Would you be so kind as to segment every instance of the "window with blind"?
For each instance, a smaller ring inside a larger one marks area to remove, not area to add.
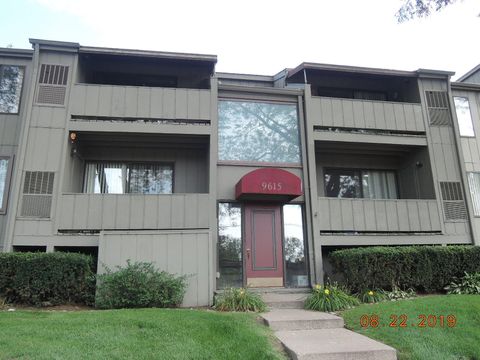
[[[8,186],[8,182],[10,174],[10,157],[0,157],[0,213],[5,213],[7,204]]]
[[[459,127],[460,136],[471,137],[475,136],[468,98],[464,97],[454,97],[454,101],[456,109],[456,113]]]
[[[346,169],[326,169],[324,173],[325,193],[326,197],[349,198],[391,199],[398,199],[396,175],[394,171],[368,170]]]
[[[173,193],[173,165],[162,163],[132,163],[110,162],[86,162],[84,182],[84,193],[121,194],[129,193],[140,194],[168,194]]]
[[[468,172],[470,173],[467,173],[470,191],[473,207],[474,216],[480,216],[480,173],[472,172]]]

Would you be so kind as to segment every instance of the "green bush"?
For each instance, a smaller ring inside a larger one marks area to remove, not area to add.
[[[9,303],[14,303],[39,306],[55,305],[68,303],[87,304],[93,303],[95,288],[95,276],[92,270],[93,261],[92,257],[82,254],[58,252],[54,253],[0,253],[0,297]]]
[[[448,286],[444,287],[448,294],[480,294],[480,272],[478,273],[471,274],[465,273],[465,277],[458,279],[460,278],[454,278]]]
[[[329,256],[335,271],[341,273],[346,285],[353,291],[360,291],[366,288],[380,288],[392,291],[394,285],[397,285],[403,289],[412,288],[418,291],[427,292],[435,292],[442,291],[446,285],[450,283],[454,277],[462,276],[466,272],[480,272],[480,247],[470,246],[457,246],[418,246],[364,247],[333,251]]]
[[[346,309],[357,305],[360,303],[358,299],[350,295],[344,290],[336,284],[323,286],[317,284],[312,290],[312,292],[305,301],[304,308],[310,310],[332,312]]]
[[[362,303],[375,303],[386,300],[386,296],[384,292],[381,290],[366,290],[356,295]]]
[[[243,288],[230,288],[232,289],[227,289],[220,295],[215,298],[215,304],[214,308],[219,311],[237,311],[246,312],[250,311],[255,312],[262,312],[266,311],[266,305],[262,299],[259,295],[251,292],[247,289]]]
[[[128,260],[126,267],[117,267],[117,271],[113,271],[107,268],[105,273],[97,276],[98,280],[95,302],[95,306],[102,309],[121,308],[172,307],[177,306],[182,303],[186,289],[187,283],[185,276],[177,276],[155,269],[152,263],[141,262],[131,263]]]

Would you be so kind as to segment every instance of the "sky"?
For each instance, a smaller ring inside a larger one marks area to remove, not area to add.
[[[295,67],[303,62],[310,62],[404,70],[423,68],[454,71],[457,78],[480,63],[480,0],[466,0],[460,1],[429,17],[398,24],[395,15],[403,0],[241,0],[168,0],[0,0],[2,4],[0,15],[0,47],[32,48],[27,39],[32,38],[77,42],[81,45],[208,54],[218,55],[217,71],[226,72],[272,75],[286,68]]]

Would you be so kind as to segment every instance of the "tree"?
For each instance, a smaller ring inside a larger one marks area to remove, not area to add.
[[[399,23],[400,23],[416,18],[421,18],[428,17],[432,12],[436,12],[453,3],[458,0],[406,0],[402,6],[396,14],[397,19]]]

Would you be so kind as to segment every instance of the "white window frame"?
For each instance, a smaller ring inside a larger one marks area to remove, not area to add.
[[[459,130],[459,133],[460,137],[474,138],[475,136],[475,131],[472,114],[470,106],[470,102],[468,97],[466,96],[454,96],[454,103],[456,112],[457,122]],[[470,119],[470,123],[473,134],[468,134],[462,133],[462,127],[463,121],[461,124],[457,105],[457,99],[465,99],[467,103],[468,107],[468,111]]]
[[[6,176],[5,180],[3,196],[3,200],[0,204],[0,214],[3,215],[7,213],[8,198],[13,166],[13,156],[6,156],[0,155],[0,160],[8,160],[8,163]]]

